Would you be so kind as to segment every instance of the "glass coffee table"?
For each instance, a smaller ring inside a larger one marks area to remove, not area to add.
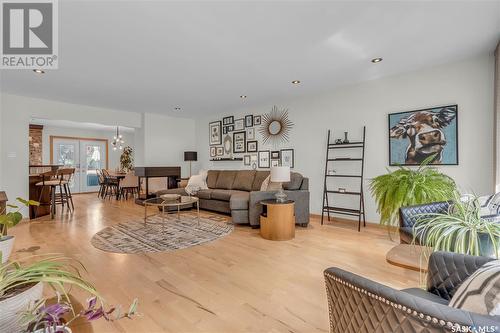
[[[144,209],[144,224],[155,224],[148,219],[154,216],[160,215],[162,219],[162,223],[164,223],[166,215],[171,214],[172,210],[167,209],[172,207],[177,209],[172,213],[177,213],[177,220],[180,221],[180,208],[185,205],[192,204],[196,204],[198,224],[200,223],[199,200],[197,197],[187,196],[180,196],[179,200],[166,200],[160,197],[148,199],[143,201]],[[160,210],[160,213],[148,215],[148,207],[154,207]]]

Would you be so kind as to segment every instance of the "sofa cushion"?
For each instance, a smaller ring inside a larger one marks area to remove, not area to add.
[[[211,199],[211,195],[213,190],[211,189],[207,189],[209,190],[201,190],[197,192],[197,197],[199,197],[201,199],[205,199],[209,200]]]
[[[256,171],[254,170],[241,170],[237,172],[232,188],[232,189],[236,190],[247,191],[251,191]]]
[[[231,190],[215,189],[213,189],[211,195],[211,199],[225,201],[230,201],[232,191]]]
[[[248,204],[249,202],[250,193],[246,191],[235,191],[233,190],[231,194],[230,202],[230,206],[231,210],[248,210],[249,206]]]
[[[237,171],[231,170],[223,170],[219,172],[219,174],[215,188],[220,189],[231,190],[236,176]]]
[[[291,171],[290,178],[290,182],[288,182],[282,183],[283,189],[286,190],[299,190],[301,187],[303,179],[303,177],[300,173],[292,172]]]
[[[207,173],[207,178],[206,180],[208,188],[216,188],[217,181],[219,173],[219,171],[217,170],[209,170]]]
[[[256,171],[255,177],[252,186],[252,191],[259,191],[261,190],[262,182],[268,177],[270,172],[268,171]]]
[[[403,289],[402,291],[412,295],[415,296],[429,300],[433,302],[445,305],[448,305],[449,301],[445,299],[440,297],[437,295],[427,291],[420,288],[409,288],[407,289]]]

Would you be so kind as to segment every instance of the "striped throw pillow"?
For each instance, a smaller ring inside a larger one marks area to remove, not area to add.
[[[500,315],[500,260],[495,260],[487,263],[481,267],[464,281],[459,287],[450,301],[449,306],[460,309],[485,315]]]

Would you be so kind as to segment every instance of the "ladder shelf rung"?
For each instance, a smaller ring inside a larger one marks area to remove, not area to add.
[[[362,159],[360,158],[330,158],[332,159],[328,159],[328,161],[362,161]]]
[[[363,176],[359,175],[324,175],[327,177],[338,177],[353,178],[360,178]]]
[[[360,192],[344,191],[325,191],[328,193],[340,194],[351,195],[361,195],[361,193]]]

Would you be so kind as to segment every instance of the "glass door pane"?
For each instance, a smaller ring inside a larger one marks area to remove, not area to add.
[[[53,143],[53,154],[52,159],[54,164],[62,165],[66,167],[75,167],[75,175],[72,179],[70,185],[71,191],[76,193],[80,192],[80,183],[79,179],[80,167],[80,147],[79,140],[73,139],[54,138]]]
[[[99,179],[96,170],[106,168],[106,145],[104,141],[100,141],[80,140],[81,162],[81,192],[93,192],[99,190]]]

